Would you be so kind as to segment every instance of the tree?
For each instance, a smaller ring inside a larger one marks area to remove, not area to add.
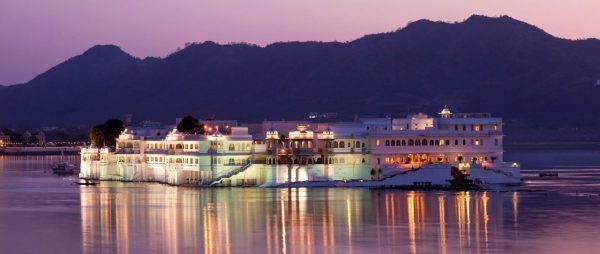
[[[97,125],[92,128],[90,132],[90,139],[92,143],[98,147],[106,146],[112,149],[112,150],[116,149],[116,140],[119,135],[124,129],[123,122],[119,119],[109,119],[103,124]]]
[[[199,123],[197,119],[189,115],[187,116],[186,116],[181,120],[177,126],[177,130],[182,133],[193,134],[204,134],[204,130]]]
[[[93,144],[98,147],[103,147],[105,143],[105,139],[104,134],[102,130],[102,125],[95,125],[91,130],[89,136],[90,136],[90,140],[92,143]]]
[[[104,127],[103,133],[105,138],[105,145],[109,147],[114,150],[116,147],[116,140],[120,133],[125,129],[123,123],[124,122],[119,119],[110,119],[105,122]]]

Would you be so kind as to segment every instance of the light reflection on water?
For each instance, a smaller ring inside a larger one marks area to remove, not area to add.
[[[443,253],[472,250],[479,252],[496,252],[503,249],[504,242],[495,240],[514,233],[514,228],[518,225],[516,192],[510,195],[484,192],[430,192],[348,189],[261,189],[257,188],[233,189],[202,189],[178,188],[155,184],[107,183],[101,188],[87,188],[81,191],[81,222],[84,253],[127,253],[145,250],[168,253],[189,252],[220,253],[238,253],[251,250],[268,253],[362,253],[377,250],[381,253],[401,252],[420,253],[426,252]],[[506,199],[512,202],[509,213],[505,213],[503,204]],[[511,228],[506,228],[505,221],[510,221]]]
[[[600,188],[592,184],[598,182],[599,169],[577,169],[576,175],[591,173],[591,179],[570,178],[568,169],[557,178],[539,178],[535,169],[526,174],[524,186],[485,191],[414,191],[329,188],[309,189],[304,188],[282,189],[238,188],[203,189],[179,187],[150,183],[103,182],[98,186],[82,187],[71,184],[76,178],[56,177],[43,172],[47,162],[17,162],[6,158],[0,164],[0,253],[231,253],[480,253],[539,253],[592,252],[599,247]]]

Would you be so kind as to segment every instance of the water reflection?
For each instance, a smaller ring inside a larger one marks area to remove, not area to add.
[[[600,220],[600,190],[598,186],[600,169],[561,170],[559,178],[540,178],[537,171],[525,172],[523,186],[487,192],[453,192],[347,189],[271,189],[249,188],[195,189],[147,183],[103,182],[99,185],[87,187],[74,185],[72,177],[58,177],[43,172],[59,158],[0,156],[0,253],[249,253],[508,253],[593,253],[600,248]],[[572,177],[586,174],[586,179]]]
[[[103,183],[102,188],[88,188],[81,191],[81,221],[84,253],[127,253],[145,250],[168,253],[189,252],[220,253],[235,253],[251,251],[270,253],[362,253],[376,248],[382,253],[402,251],[413,253],[429,252],[444,253],[464,252],[473,249],[479,252],[490,253],[497,247],[489,239],[503,234],[502,213],[503,196],[482,192],[433,193],[429,192],[378,191],[350,189],[205,189],[179,188],[155,184]],[[516,192],[512,197],[515,226],[518,200]]]

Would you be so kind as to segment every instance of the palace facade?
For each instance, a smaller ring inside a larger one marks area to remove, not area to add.
[[[404,185],[419,182],[447,183],[451,178],[450,167],[455,166],[465,173],[482,182],[495,183],[514,183],[520,181],[519,164],[503,162],[503,120],[486,114],[453,114],[445,107],[436,118],[422,113],[414,114],[404,118],[363,118],[353,122],[322,123],[307,121],[265,121],[259,124],[240,126],[234,121],[211,121],[205,125],[206,135],[191,135],[180,133],[176,129],[146,128],[128,128],[118,137],[116,152],[106,148],[82,148],[80,177],[87,179],[130,181],[154,181],[177,185],[181,184],[208,186],[279,186],[292,183],[307,184],[330,182],[356,182],[373,185],[380,183]]]

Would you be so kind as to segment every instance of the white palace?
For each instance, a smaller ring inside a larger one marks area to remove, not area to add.
[[[420,113],[403,118],[362,118],[352,122],[280,121],[265,121],[261,123],[238,126],[237,121],[205,121],[206,135],[188,135],[167,129],[143,127],[126,129],[118,138],[116,151],[105,148],[82,148],[80,177],[86,179],[128,181],[149,181],[180,185],[219,186],[260,186],[267,187],[290,186],[397,186],[424,183],[447,185],[453,178],[450,168],[454,166],[470,179],[483,184],[504,184],[520,182],[520,169],[517,163],[503,162],[503,120],[483,113],[455,114],[445,107],[436,118]]]

